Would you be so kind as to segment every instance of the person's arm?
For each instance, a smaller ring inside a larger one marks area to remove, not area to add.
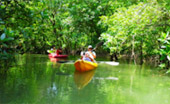
[[[94,58],[95,60],[96,56],[95,53],[94,55],[92,51],[90,51],[90,52]]]
[[[59,54],[59,52],[57,48],[56,53],[58,56]]]
[[[94,61],[94,59],[89,56],[88,57],[93,63]]]
[[[82,61],[83,57],[82,55],[80,59],[81,59]]]

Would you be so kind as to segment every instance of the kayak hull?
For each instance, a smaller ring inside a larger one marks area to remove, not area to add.
[[[59,55],[53,54],[55,55],[52,54],[47,55],[51,58],[67,58],[69,56],[67,55]]]
[[[94,69],[97,68],[98,64],[93,62],[86,61],[82,60],[77,60],[74,64],[75,67],[77,71],[84,72],[85,71],[89,71]]]

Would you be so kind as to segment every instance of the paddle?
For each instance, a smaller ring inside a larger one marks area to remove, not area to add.
[[[98,43],[97,43],[95,48],[92,49],[92,51],[96,51],[97,48],[104,44],[104,42],[102,41]],[[80,53],[85,55],[85,51],[83,51]]]
[[[97,48],[104,44],[104,41],[100,41],[102,42],[99,42],[93,50],[94,51],[96,51]]]
[[[100,64],[101,63],[102,63],[110,65],[115,66],[119,65],[119,62],[107,61],[98,61],[96,62]]]
[[[97,61],[97,63],[103,63],[114,66],[117,65],[119,65],[119,62],[107,61]],[[97,48],[104,44],[104,41],[100,41],[102,42],[99,42],[93,50],[94,51],[96,51]]]
[[[48,53],[55,53],[55,50],[47,50]]]

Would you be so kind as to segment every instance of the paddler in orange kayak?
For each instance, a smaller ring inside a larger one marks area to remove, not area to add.
[[[88,46],[88,51],[84,53],[85,52],[81,52],[81,59],[87,61],[95,62],[94,58],[95,60],[96,56],[96,53],[91,49],[93,49],[91,45]]]

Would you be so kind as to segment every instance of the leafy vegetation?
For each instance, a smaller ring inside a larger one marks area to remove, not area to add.
[[[157,2],[153,0],[152,2],[143,2],[139,3],[136,5],[132,5],[127,8],[124,7],[117,9],[117,12],[110,16],[102,16],[101,18],[102,24],[108,26],[108,28],[106,32],[102,33],[100,39],[105,41],[105,46],[110,49],[111,52],[127,54],[130,54],[135,61],[136,56],[141,58],[140,62],[142,65],[143,61],[143,57],[149,57],[153,56],[155,57],[160,54],[162,59],[164,60],[169,54],[169,47],[168,49],[169,40],[168,42],[169,36],[169,24],[166,24],[169,22],[170,18],[169,11],[167,10],[163,7]],[[161,49],[159,45],[162,45],[165,44],[165,49]],[[157,40],[160,38],[161,42]],[[166,31],[167,35],[165,36]]]
[[[92,44],[94,46],[101,40],[105,41],[103,49],[109,50],[110,54],[121,55],[125,55],[129,56],[134,59],[134,63],[139,57],[141,65],[145,59],[152,57],[160,63],[162,68],[169,68],[169,60],[170,54],[169,50],[170,13],[169,0],[118,0],[114,1],[108,0],[1,0],[0,5],[0,59],[9,59],[13,53],[34,53],[45,54],[53,45],[57,47],[62,47],[65,53],[70,54],[74,54],[81,50],[84,50],[88,44]]]

